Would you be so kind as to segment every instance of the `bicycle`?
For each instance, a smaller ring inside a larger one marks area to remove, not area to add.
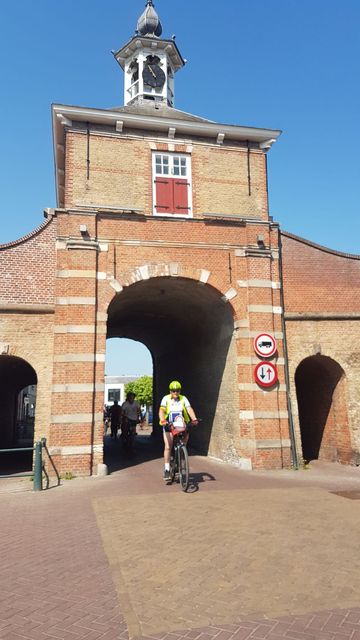
[[[136,434],[136,428],[138,421],[127,418],[125,418],[122,427],[122,433],[124,450],[125,448],[129,454],[133,453],[134,449],[134,445]]]
[[[173,445],[170,463],[170,478],[173,483],[177,475],[181,488],[185,492],[188,490],[190,477],[189,466],[189,460],[187,448],[184,438],[189,429],[184,420],[181,416],[177,416],[174,421],[169,423],[170,429],[173,436]]]

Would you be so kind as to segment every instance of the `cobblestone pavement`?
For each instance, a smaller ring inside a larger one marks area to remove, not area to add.
[[[114,470],[118,461],[119,470],[102,479],[75,479],[41,493],[32,493],[28,480],[0,483],[1,551],[0,591],[0,639],[5,640],[47,640],[51,639],[126,640],[130,637],[148,640],[284,640],[360,640],[360,555],[358,549],[360,517],[360,469],[314,463],[308,471],[247,472],[200,457],[191,457],[192,492],[184,495],[177,485],[165,487],[160,476],[162,463],[144,435],[138,446],[138,454],[132,462],[123,458],[118,444],[107,442],[108,461]]]

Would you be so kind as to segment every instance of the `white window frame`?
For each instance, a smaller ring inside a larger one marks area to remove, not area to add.
[[[162,217],[179,218],[188,219],[193,217],[192,188],[192,176],[191,155],[182,153],[162,151],[153,151],[152,160],[153,211],[153,215]],[[189,208],[187,213],[158,213],[156,210],[156,186],[155,181],[156,177],[166,177],[170,179],[186,179],[189,184],[188,189],[188,206]],[[170,170],[169,174],[156,174],[156,156],[160,156],[169,156],[169,166]],[[177,158],[184,158],[186,161],[187,176],[174,175],[172,171],[175,156]]]

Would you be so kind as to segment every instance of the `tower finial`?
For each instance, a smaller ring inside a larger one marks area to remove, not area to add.
[[[136,31],[141,35],[146,36],[151,36],[160,37],[162,33],[162,26],[158,15],[155,10],[153,0],[147,0],[145,7],[145,10],[139,19],[137,23]]]

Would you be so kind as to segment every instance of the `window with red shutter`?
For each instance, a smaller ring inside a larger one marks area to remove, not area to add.
[[[155,205],[156,213],[171,213],[173,208],[173,192],[172,179],[160,176],[156,176],[155,181],[155,185],[156,203]]]
[[[190,156],[174,154],[154,153],[153,160],[153,177],[154,187],[153,191],[154,207],[154,214],[163,215],[187,217],[192,217],[191,196],[191,179]]]

